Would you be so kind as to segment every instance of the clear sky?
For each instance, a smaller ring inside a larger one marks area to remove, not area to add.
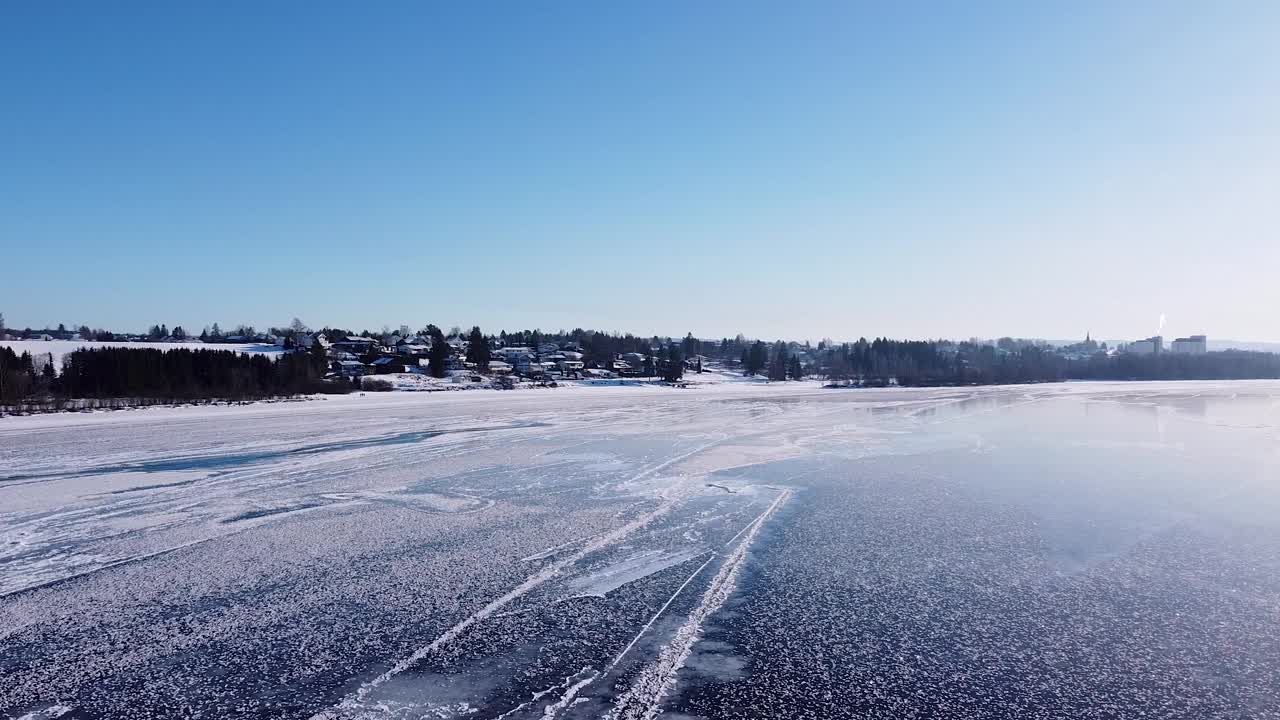
[[[1151,334],[1165,313],[1165,333],[1280,341],[1280,2],[837,2],[438,3],[416,2],[31,2],[7,4],[0,23],[0,307],[12,326],[67,323],[137,330],[153,324],[285,324],[295,315],[314,325],[480,324],[487,329],[595,327],[649,333],[807,338],[1020,336],[1128,338]]]

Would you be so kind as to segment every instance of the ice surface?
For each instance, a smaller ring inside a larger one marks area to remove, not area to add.
[[[681,550],[671,551],[653,550],[639,552],[625,559],[571,579],[567,583],[571,589],[578,593],[603,597],[614,590],[636,580],[708,553],[695,547]]]
[[[746,717],[1280,717],[1280,383],[1111,383],[938,390],[827,390],[809,385],[713,382],[691,390],[620,386],[503,393],[373,394],[305,402],[0,418],[0,717],[522,718]]]

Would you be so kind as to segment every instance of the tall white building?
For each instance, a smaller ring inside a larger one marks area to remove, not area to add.
[[[1171,352],[1175,354],[1185,354],[1198,355],[1207,353],[1207,339],[1205,335],[1191,335],[1193,336],[1182,338],[1178,338],[1173,341],[1170,348]]]
[[[1144,355],[1157,354],[1163,351],[1163,340],[1162,336],[1154,336],[1149,338],[1132,342],[1127,345],[1124,351],[1131,354]]]

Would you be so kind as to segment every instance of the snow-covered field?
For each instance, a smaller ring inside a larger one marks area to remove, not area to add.
[[[1280,383],[1073,383],[1004,388],[872,391],[724,379],[692,389],[622,386],[500,393],[369,393],[302,402],[0,418],[0,717],[509,718],[741,718],[1280,717]]]
[[[164,350],[179,349],[203,349],[226,350],[252,354],[277,355],[284,350],[279,346],[254,343],[211,343],[207,344],[196,341],[181,343],[143,342],[75,341],[52,340],[48,341],[32,340],[15,340],[11,341],[0,341],[0,347],[10,347],[19,355],[27,351],[35,358],[52,358],[55,368],[60,368],[63,356],[81,348],[116,347],[132,347]]]

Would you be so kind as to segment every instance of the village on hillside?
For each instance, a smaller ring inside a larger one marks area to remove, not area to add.
[[[485,334],[480,328],[443,330],[430,324],[415,332],[405,325],[374,331],[308,327],[296,317],[290,325],[261,332],[244,325],[224,333],[216,323],[193,336],[178,326],[155,325],[139,335],[61,326],[41,330],[0,328],[0,404],[16,411],[85,406],[87,400],[115,405],[179,400],[244,399],[358,391],[419,391],[553,387],[562,385],[639,384],[685,387],[721,383],[820,380],[830,387],[948,386],[1048,382],[1068,380],[1231,379],[1280,377],[1280,355],[1241,351],[1208,351],[1205,335],[1178,338],[1166,345],[1160,336],[1109,345],[1086,335],[1083,341],[1059,345],[1036,339],[902,340],[860,338],[854,342],[766,341],[739,336],[716,339],[652,337],[579,329],[554,332],[522,330]]]
[[[291,343],[295,351],[326,355],[331,377],[351,379],[370,389],[385,389],[373,382],[360,379],[372,376],[397,376],[396,389],[412,389],[445,382],[457,384],[489,382],[498,387],[511,387],[517,380],[551,385],[563,380],[605,380],[625,378],[658,377],[671,381],[679,380],[685,371],[701,372],[705,358],[699,354],[685,359],[677,354],[664,356],[658,352],[624,352],[605,362],[589,361],[583,347],[573,341],[490,347],[488,338],[482,339],[483,349],[474,347],[475,340],[459,337],[433,339],[420,335],[391,334],[380,337],[349,335],[331,338],[322,332],[300,335]],[[442,343],[442,347],[432,352],[435,343]]]

